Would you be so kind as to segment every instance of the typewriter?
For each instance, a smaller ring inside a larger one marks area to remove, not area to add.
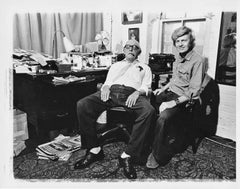
[[[153,53],[155,54],[149,54],[149,66],[153,72],[167,72],[172,70],[172,65],[175,60],[175,58],[173,54],[157,53]]]

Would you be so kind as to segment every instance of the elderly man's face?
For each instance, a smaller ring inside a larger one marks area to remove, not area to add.
[[[185,34],[187,35],[184,35],[180,37],[178,37],[175,43],[176,48],[179,53],[184,53],[188,51],[190,47],[190,38],[189,34]]]
[[[138,56],[140,52],[140,51],[139,47],[133,44],[126,44],[124,48],[124,53],[127,61],[133,62]]]

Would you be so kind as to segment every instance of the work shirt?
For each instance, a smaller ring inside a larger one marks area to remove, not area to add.
[[[142,90],[146,92],[146,96],[148,94],[148,90],[151,88],[152,78],[152,73],[148,65],[141,63],[137,60],[131,63],[129,63],[125,60],[123,60],[112,65],[109,70],[106,80],[103,86],[107,85],[110,86],[114,84],[118,84],[126,86],[131,87],[139,91]]]
[[[173,76],[171,80],[170,79],[170,84],[169,89],[180,96],[185,96],[190,99],[191,94],[193,98],[197,98],[199,95],[201,87],[205,72],[205,68],[204,61],[203,57],[197,53],[193,50],[192,49],[183,59],[179,54],[176,56],[176,60],[173,64]]]

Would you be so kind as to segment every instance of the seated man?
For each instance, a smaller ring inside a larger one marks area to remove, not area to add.
[[[195,39],[190,28],[184,26],[175,30],[172,35],[173,45],[175,46],[178,53],[176,56],[176,60],[173,64],[173,76],[169,83],[162,88],[154,91],[159,108],[159,112],[160,114],[156,124],[154,141],[153,143],[152,152],[149,156],[146,166],[149,168],[156,168],[160,165],[162,166],[167,164],[175,154],[183,151],[189,143],[190,141],[188,125],[189,121],[189,116],[188,112],[184,110],[186,102],[192,98],[195,99],[199,97],[204,76],[204,72],[205,66],[203,57],[193,50],[195,43],[194,44]]]
[[[125,176],[130,179],[134,179],[137,177],[135,169],[134,170],[132,159],[141,156],[141,154],[144,150],[151,125],[154,124],[156,115],[155,111],[146,97],[152,82],[152,74],[150,69],[147,65],[142,63],[137,60],[138,55],[142,52],[139,43],[135,40],[128,40],[123,50],[125,55],[125,59],[112,65],[108,73],[106,80],[101,89],[101,90],[78,101],[77,106],[77,113],[80,133],[82,138],[82,142],[87,149],[87,152],[84,158],[75,163],[75,169],[81,169],[86,167],[94,162],[104,159],[104,154],[102,148],[98,143],[96,129],[96,120],[101,113],[107,109],[117,106],[122,106],[130,109],[133,113],[135,119],[132,130],[129,142],[125,150],[119,158],[119,163],[123,168]]]

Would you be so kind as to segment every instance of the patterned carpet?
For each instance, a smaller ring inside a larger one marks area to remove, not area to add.
[[[236,181],[236,150],[232,148],[218,144],[205,138],[200,145],[196,154],[193,154],[190,148],[183,153],[175,156],[168,165],[152,170],[147,169],[145,166],[136,166],[138,181],[177,180],[198,180],[221,181],[225,180],[232,181]],[[124,148],[125,144],[121,142],[117,143],[112,143],[104,146],[105,157],[102,161],[94,163],[89,167],[83,170],[73,170],[73,163],[82,156],[84,156],[85,150],[80,150],[74,153],[67,162],[63,162],[59,161],[55,162],[48,160],[38,160],[35,152],[14,158],[14,177],[17,179],[66,179],[70,181],[89,181],[89,179],[97,181],[121,181],[125,179],[121,167],[119,169],[117,157],[120,155]]]

